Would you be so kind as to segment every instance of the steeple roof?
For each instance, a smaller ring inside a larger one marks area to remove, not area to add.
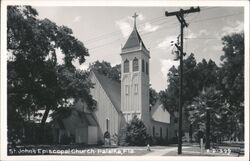
[[[146,48],[138,32],[136,27],[134,27],[134,28],[128,39],[125,44],[123,48],[122,49],[134,48],[135,47],[140,47],[140,44],[142,44],[142,47],[146,49]]]
[[[130,48],[139,47],[142,45],[142,47],[146,49],[146,48],[137,30],[136,23],[136,17],[139,16],[135,13],[134,17],[133,15],[134,21],[134,26],[133,30],[130,35],[123,48],[121,49],[126,49]]]

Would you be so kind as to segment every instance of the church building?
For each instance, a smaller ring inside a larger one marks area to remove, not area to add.
[[[93,112],[88,111],[85,103],[79,102],[76,104],[73,111],[69,117],[64,119],[61,123],[55,123],[54,128],[56,134],[53,139],[60,143],[61,136],[64,135],[73,136],[75,144],[76,143],[97,144],[99,142],[103,142],[107,134],[111,139],[119,139],[125,132],[126,124],[130,122],[135,114],[143,122],[147,129],[147,133],[153,137],[165,139],[170,139],[176,136],[174,122],[170,114],[158,100],[154,106],[150,106],[149,99],[150,73],[149,74],[150,62],[150,53],[143,42],[138,32],[136,24],[136,19],[137,15],[135,13],[134,18],[134,25],[133,30],[125,44],[121,50],[121,82],[116,81],[94,70],[91,71],[90,78],[94,84],[94,88],[91,89],[91,93],[93,97],[97,102],[97,109]]]

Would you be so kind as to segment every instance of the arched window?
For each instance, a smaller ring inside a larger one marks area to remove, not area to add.
[[[138,84],[134,84],[134,94],[137,94],[138,92]]]
[[[144,59],[142,59],[142,72],[146,71],[145,70],[144,67],[145,69]]]
[[[149,66],[147,61],[146,64],[146,74],[149,74]]]
[[[126,59],[124,62],[124,73],[130,72],[129,71],[129,61]]]
[[[133,71],[138,71],[139,69],[138,59],[136,58],[134,58],[133,63]]]
[[[109,119],[106,119],[106,131],[109,131]]]

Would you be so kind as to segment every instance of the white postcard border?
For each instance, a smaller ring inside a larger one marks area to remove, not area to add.
[[[33,1],[29,0],[16,1],[12,0],[3,0],[1,3],[1,100],[1,145],[1,160],[66,160],[122,160],[147,160],[164,160],[168,159],[172,161],[183,160],[201,160],[205,161],[225,159],[228,161],[234,160],[235,161],[249,160],[249,2],[245,1],[94,1],[81,1],[77,0],[73,1],[64,0],[60,1],[54,0],[37,0]],[[157,156],[159,157],[149,156],[145,157],[141,156],[78,156],[54,156],[50,155],[46,156],[8,156],[7,153],[7,60],[7,31],[7,8],[6,10],[7,5],[21,5],[44,6],[129,6],[136,6],[141,7],[152,6],[159,7],[167,6],[165,7],[178,6],[211,6],[240,7],[240,6],[244,7],[244,23],[245,45],[245,101],[245,153],[244,157],[204,157],[194,156],[190,157],[182,156],[163,156],[165,157]]]

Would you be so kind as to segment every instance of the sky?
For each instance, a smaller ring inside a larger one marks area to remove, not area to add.
[[[137,27],[141,37],[145,45],[150,52],[150,85],[158,92],[167,88],[167,75],[168,71],[173,65],[178,66],[180,61],[174,61],[173,48],[171,41],[176,42],[177,37],[180,33],[180,25],[178,20],[175,16],[165,17],[165,11],[173,11],[180,10],[180,7],[85,7],[45,7],[33,6],[37,9],[40,19],[47,18],[59,25],[63,25],[71,28],[75,37],[84,43],[85,47],[89,49],[90,56],[86,58],[86,62],[81,65],[75,63],[76,67],[83,70],[87,69],[89,64],[97,60],[110,62],[112,66],[121,63],[121,58],[120,56],[121,50],[133,28],[133,16],[135,12],[139,15],[137,18]],[[214,6],[210,7],[200,7],[201,11],[185,15],[185,20],[189,25],[184,30],[184,50],[187,54],[184,58],[193,53],[198,63],[203,59],[216,61],[217,66],[221,64],[220,58],[223,53],[222,48],[223,47],[221,39],[224,35],[243,31],[244,27],[244,12],[242,7],[219,7]],[[58,60],[62,62],[63,55],[57,49]],[[182,9],[187,9],[190,7],[185,7]]]

